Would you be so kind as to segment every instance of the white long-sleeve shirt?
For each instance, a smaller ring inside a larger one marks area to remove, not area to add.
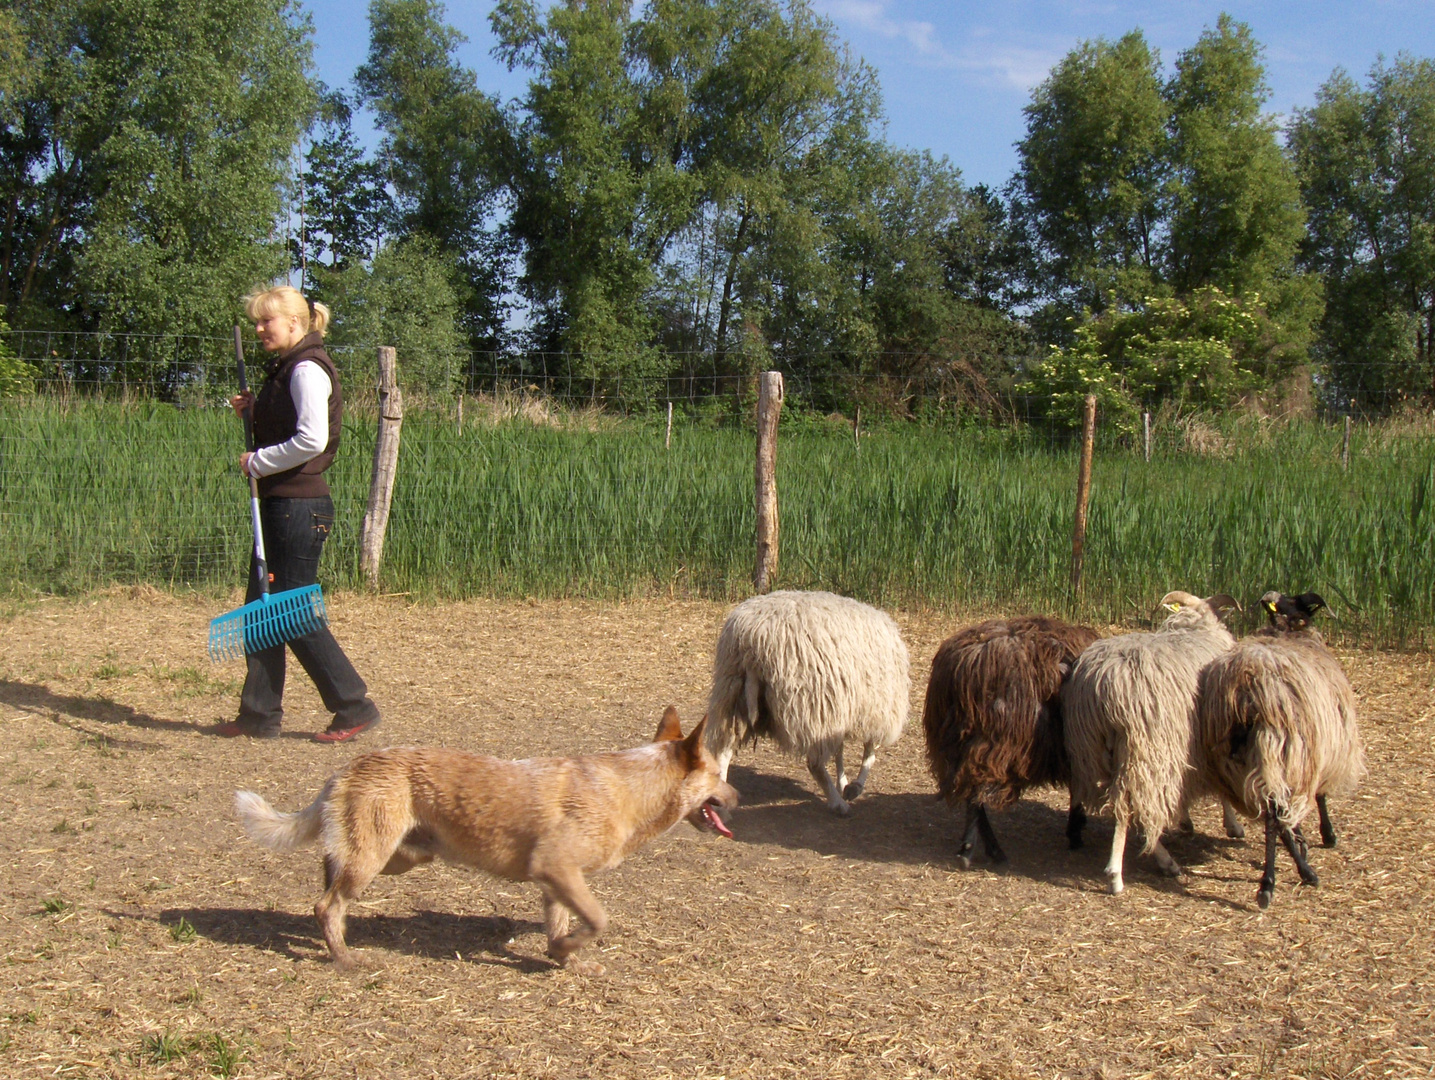
[[[283,443],[258,449],[250,459],[249,472],[256,477],[268,476],[298,467],[322,453],[328,443],[328,405],[333,383],[319,364],[306,360],[297,364],[291,373],[289,389],[297,414],[296,433]]]

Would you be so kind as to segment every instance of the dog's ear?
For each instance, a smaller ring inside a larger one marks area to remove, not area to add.
[[[679,740],[683,738],[678,714],[674,706],[669,705],[666,709],[661,720],[653,741],[659,742]]]
[[[683,754],[689,770],[696,769],[701,759],[703,747],[703,739],[708,718],[706,714],[683,741],[682,748]]]

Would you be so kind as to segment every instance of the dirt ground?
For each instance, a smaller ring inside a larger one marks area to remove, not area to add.
[[[1224,839],[1215,806],[1197,810],[1197,835],[1171,841],[1188,881],[1161,879],[1150,859],[1128,852],[1127,893],[1111,898],[1101,888],[1110,823],[1094,820],[1083,851],[1065,850],[1063,797],[1052,791],[994,819],[1011,862],[959,870],[955,815],[934,800],[923,758],[919,708],[936,644],[964,620],[948,612],[897,613],[913,652],[912,723],[846,821],[820,806],[803,765],[766,748],[740,751],[731,776],[743,796],[731,841],[681,825],[592,883],[612,922],[595,952],[608,973],[577,977],[544,959],[538,890],[439,865],[376,881],[351,916],[349,938],[369,967],[355,976],[333,971],[311,913],[322,875],[316,853],[275,855],[247,841],[231,814],[234,789],[254,788],[284,810],[304,806],[331,772],[357,754],[389,744],[437,744],[512,757],[609,749],[646,741],[669,702],[691,723],[700,713],[723,604],[694,602],[409,604],[404,598],[331,597],[334,626],[385,712],[384,727],[351,745],[322,746],[307,738],[328,720],[302,673],[291,684],[285,737],[277,741],[219,740],[204,729],[234,715],[242,664],[211,665],[204,654],[207,622],[224,604],[142,590],[21,605],[0,616],[0,957],[0,1075],[7,1077],[851,1077],[1426,1076],[1435,1071],[1435,809],[1435,663],[1429,655],[1343,654],[1360,698],[1370,772],[1358,796],[1332,806],[1342,844],[1313,852],[1321,888],[1302,888],[1283,854],[1274,905],[1256,909],[1259,843]]]

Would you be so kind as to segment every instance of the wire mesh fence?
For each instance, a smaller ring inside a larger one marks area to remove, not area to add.
[[[452,410],[464,396],[497,399],[528,397],[625,416],[660,410],[670,403],[722,417],[724,408],[739,422],[756,397],[756,371],[731,370],[733,362],[710,354],[669,354],[666,373],[633,374],[608,360],[605,371],[581,355],[561,351],[479,351],[440,360],[399,356],[401,380],[413,406]],[[1023,355],[984,357],[887,352],[867,358],[862,370],[850,370],[850,360],[828,354],[791,356],[777,365],[786,378],[788,407],[844,415],[856,421],[860,409],[870,421],[887,417],[1044,428],[1044,400],[1021,391],[1022,374],[1035,358]],[[237,387],[232,337],[177,334],[117,334],[46,330],[0,330],[0,344],[34,371],[36,392],[63,400],[76,396],[162,401],[185,407],[220,406]],[[1365,390],[1359,402],[1345,395],[1316,367],[1287,386],[1273,408],[1327,421],[1349,415],[1366,420],[1419,410],[1426,404],[1402,389]],[[329,349],[352,400],[363,404],[377,382],[374,346],[331,344]],[[1172,415],[1182,410],[1169,402],[1149,407]],[[1053,426],[1052,437],[1064,441],[1070,432]],[[249,362],[261,361],[251,342]]]

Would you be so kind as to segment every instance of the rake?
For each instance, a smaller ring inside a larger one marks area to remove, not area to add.
[[[209,651],[212,661],[235,659],[274,647],[322,628],[327,622],[325,605],[320,586],[315,584],[271,594],[261,524],[257,479],[250,477],[250,502],[254,541],[254,551],[260,588],[259,598],[214,619],[210,622]],[[241,329],[235,325],[234,336],[240,391],[247,390]],[[244,417],[247,449],[254,451],[252,413]]]

